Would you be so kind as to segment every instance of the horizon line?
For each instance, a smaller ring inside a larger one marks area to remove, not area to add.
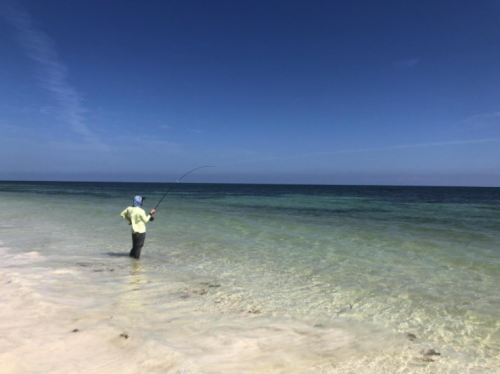
[[[123,181],[77,181],[39,180],[4,180],[0,179],[0,183],[10,182],[15,183],[116,183],[123,184],[127,183],[142,184],[202,184],[225,185],[265,185],[288,186],[334,186],[357,187],[418,187],[453,188],[500,188],[500,186],[485,186],[447,185],[423,185],[417,184],[413,185],[401,184],[402,185],[394,184],[343,184],[311,183],[253,183],[249,182],[245,183],[227,182],[178,182],[174,181],[170,182],[145,182]]]

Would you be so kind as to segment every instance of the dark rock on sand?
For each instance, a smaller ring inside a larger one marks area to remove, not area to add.
[[[426,356],[439,356],[442,354],[438,352],[433,349],[430,349],[428,350],[423,353],[425,357]]]
[[[410,341],[414,341],[418,338],[417,337],[416,335],[412,333],[408,333],[407,336]]]
[[[73,333],[79,332],[81,330],[77,329],[72,330]]]
[[[208,293],[208,290],[204,289],[200,289],[202,290],[193,290],[193,293],[199,295],[204,295]]]
[[[123,339],[128,339],[129,335],[128,334],[124,332],[125,333],[123,333],[119,336],[125,338]]]
[[[210,288],[216,288],[220,287],[220,284],[213,283],[207,282],[201,282],[200,284],[204,286],[208,286]]]

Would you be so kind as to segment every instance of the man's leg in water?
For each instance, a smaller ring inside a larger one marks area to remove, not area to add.
[[[135,238],[133,232],[132,234],[132,247],[129,254],[130,257],[133,257],[135,242]]]
[[[139,260],[140,257],[142,248],[144,244],[145,238],[145,233],[135,233],[132,235],[133,239],[133,247],[131,251],[129,256]]]

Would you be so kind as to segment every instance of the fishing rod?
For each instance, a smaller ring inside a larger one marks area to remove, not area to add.
[[[160,204],[163,200],[176,184],[186,176],[196,170],[203,168],[208,168],[213,167],[215,166],[200,166],[188,172],[178,179],[167,191],[163,196],[154,209],[155,210],[157,209]]]

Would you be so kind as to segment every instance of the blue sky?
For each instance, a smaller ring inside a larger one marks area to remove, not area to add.
[[[217,166],[191,174],[186,182],[447,185],[500,186],[500,0],[376,1],[297,1],[223,0],[131,1],[1,0],[0,11],[0,180],[172,181],[191,168],[207,164]]]

